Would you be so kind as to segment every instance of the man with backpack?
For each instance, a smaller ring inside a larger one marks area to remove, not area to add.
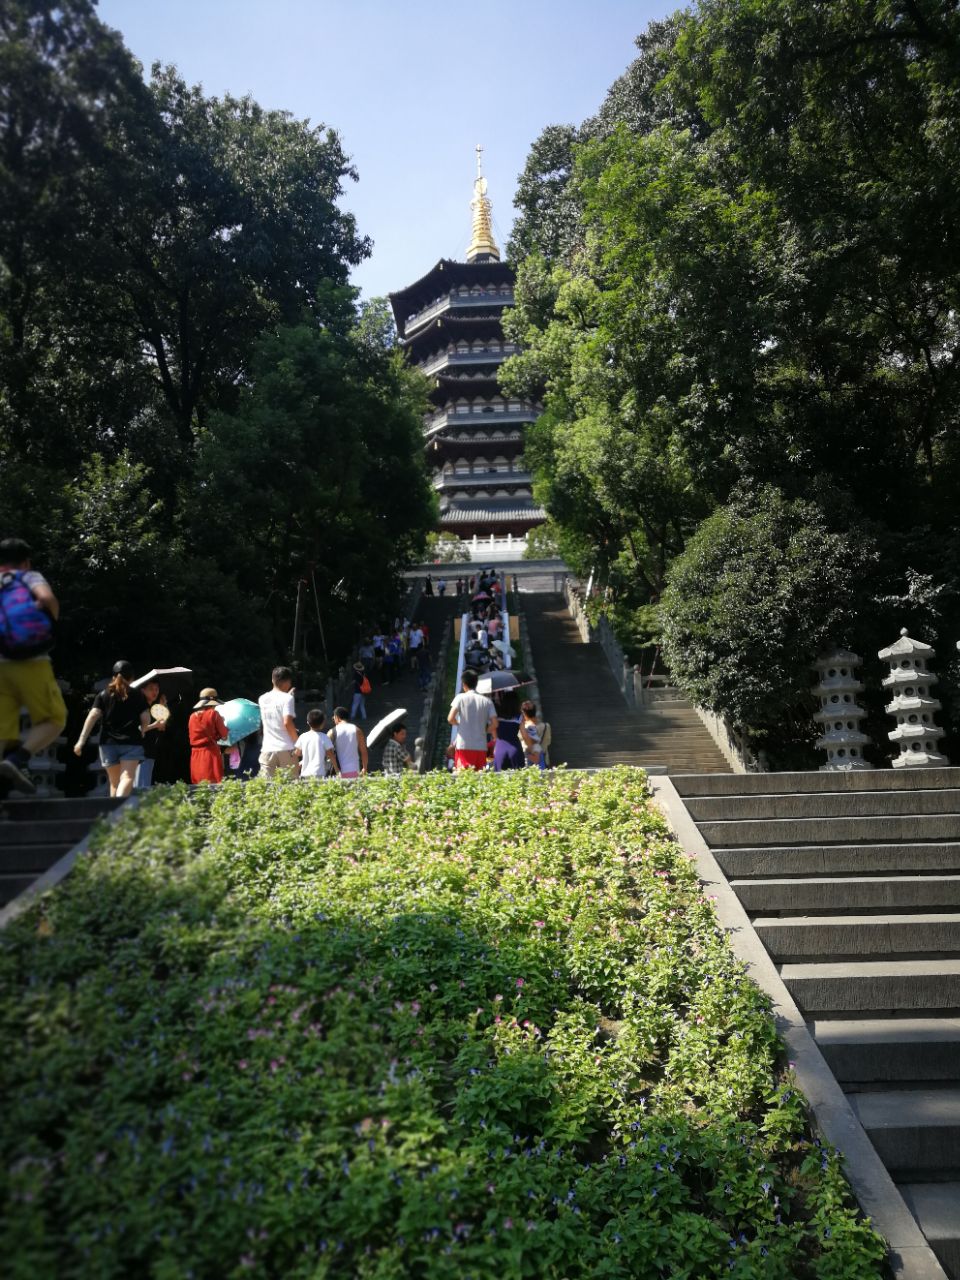
[[[59,615],[59,602],[44,577],[31,566],[31,548],[22,539],[10,538],[0,540],[0,753],[0,785],[30,793],[36,790],[24,771],[32,755],[52,743],[66,726],[67,713],[63,698],[55,679],[49,655],[54,639],[54,624]],[[20,723],[21,708],[26,707],[31,726],[21,740]]]

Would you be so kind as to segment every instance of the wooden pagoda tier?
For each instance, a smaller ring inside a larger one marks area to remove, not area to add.
[[[532,478],[523,458],[524,431],[542,411],[539,405],[504,393],[498,381],[498,367],[518,349],[503,338],[502,310],[513,304],[514,270],[507,264],[491,259],[462,262],[442,258],[420,281],[389,296],[403,349],[429,379],[431,408],[424,420],[426,455],[440,503],[440,529],[465,538],[509,535],[520,538],[545,519],[545,513],[532,500]]]
[[[502,312],[489,310],[482,313],[466,315],[451,313],[436,317],[400,343],[409,353],[410,358],[428,374],[486,365],[497,368],[509,354],[513,354],[518,349],[503,338]],[[472,360],[451,358],[472,356]]]
[[[456,309],[467,314],[481,310],[513,304],[514,271],[508,264],[491,261],[459,262],[442,258],[425,276],[405,289],[389,294],[400,340],[405,341],[436,316]]]

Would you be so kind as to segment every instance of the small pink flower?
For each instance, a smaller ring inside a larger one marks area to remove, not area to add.
[[[516,987],[519,989],[524,986],[524,978],[516,978]]]
[[[248,1066],[248,1062],[245,1058],[238,1061],[238,1066],[240,1070],[246,1070]]]
[[[543,929],[545,926],[545,922],[541,920],[536,920],[538,921],[534,921],[534,927],[538,929]]]

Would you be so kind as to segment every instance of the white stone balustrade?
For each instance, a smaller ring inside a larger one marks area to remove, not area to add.
[[[930,695],[930,688],[938,682],[938,677],[927,668],[928,661],[935,656],[935,650],[930,646],[909,637],[904,627],[898,641],[879,652],[878,656],[890,664],[890,673],[881,683],[893,695],[885,710],[896,719],[896,728],[888,734],[889,740],[899,747],[900,754],[892,760],[893,768],[920,767],[943,767],[949,764],[947,757],[938,751],[938,744],[945,731],[934,722],[934,714],[941,709],[941,703]]]
[[[860,771],[874,768],[863,757],[863,748],[872,742],[859,726],[867,714],[857,701],[857,695],[865,688],[855,674],[862,658],[848,650],[837,649],[815,661],[814,666],[818,673],[818,681],[811,691],[820,700],[820,709],[812,717],[821,729],[815,746],[827,752],[827,762],[819,771]]]

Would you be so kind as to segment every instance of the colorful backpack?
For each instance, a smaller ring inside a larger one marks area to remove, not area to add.
[[[53,643],[53,621],[49,614],[39,606],[26,582],[22,572],[8,570],[0,574],[0,655],[9,660],[21,660],[39,656],[49,651]]]

